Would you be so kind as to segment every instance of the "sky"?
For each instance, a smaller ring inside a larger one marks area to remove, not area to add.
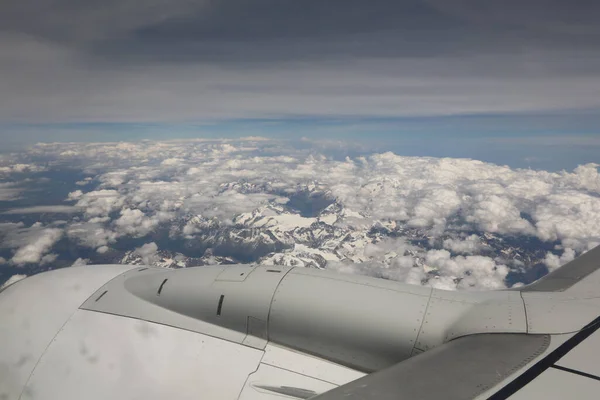
[[[0,147],[6,152],[39,142],[73,141],[77,142],[261,135],[271,137],[320,139],[359,144],[364,151],[387,149],[403,155],[466,157],[524,168],[558,170],[600,160],[600,63],[600,3],[588,0],[328,0],[150,0],[142,2],[130,0],[78,1],[11,0],[0,3]]]

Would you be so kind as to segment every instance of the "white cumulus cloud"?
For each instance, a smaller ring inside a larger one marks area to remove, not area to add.
[[[83,266],[88,264],[90,260],[89,259],[79,258],[75,260],[71,266]]]
[[[1,245],[11,248],[17,249],[10,262],[19,266],[31,263],[37,263],[42,264],[51,262],[56,259],[55,255],[47,254],[52,248],[63,236],[63,230],[56,228],[45,228],[41,224],[37,223],[28,228],[18,227],[9,233]]]
[[[142,257],[142,260],[145,265],[152,265],[153,261],[157,258],[158,246],[153,242],[147,243],[140,247],[135,249],[134,253]]]
[[[443,247],[455,253],[459,253],[470,254],[476,253],[482,249],[483,245],[478,235],[470,235],[463,239],[459,238],[451,238],[443,240]]]
[[[566,248],[563,253],[559,256],[549,252],[546,255],[544,262],[550,271],[554,270],[571,261],[575,258],[575,254],[574,249]]]
[[[390,152],[356,157],[334,158],[309,149],[298,149],[282,141],[249,138],[242,140],[203,140],[145,141],[134,143],[40,144],[30,151],[37,156],[69,163],[91,177],[79,183],[95,181],[99,187],[81,185],[66,197],[82,213],[65,222],[64,230],[71,241],[104,255],[120,240],[128,237],[143,238],[165,227],[171,240],[225,242],[235,230],[244,232],[230,246],[258,237],[263,243],[278,239],[286,248],[268,248],[276,254],[263,257],[264,262],[292,262],[294,257],[307,265],[327,263],[327,267],[446,288],[497,288],[506,285],[510,252],[495,258],[486,242],[488,236],[518,242],[523,238],[534,239],[548,247],[565,249],[562,255],[542,252],[539,260],[552,269],[600,243],[600,176],[597,164],[582,165],[572,171],[553,172],[518,169],[467,159],[398,156]],[[3,245],[14,250],[13,263],[52,258],[51,247],[60,236],[63,228],[37,227],[27,243],[10,239],[26,228],[20,226],[3,235]],[[0,196],[16,196],[19,190],[10,183],[1,183]],[[374,232],[384,232],[388,239],[375,238]],[[420,241],[405,240],[412,234],[419,235]],[[308,210],[321,200],[326,206]],[[332,239],[324,244],[318,239],[328,235]],[[35,235],[47,238],[34,244]]]

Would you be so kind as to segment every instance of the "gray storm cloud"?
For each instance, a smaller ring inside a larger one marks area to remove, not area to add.
[[[600,30],[595,22],[600,16],[600,7],[592,2],[542,0],[510,1],[373,0],[297,1],[284,0],[164,1],[93,1],[89,2],[24,0],[4,2],[0,6],[0,121],[7,123],[85,121],[195,121],[214,118],[282,117],[298,115],[335,116],[397,116],[535,112],[571,109],[595,109],[600,107],[600,56],[599,51]]]

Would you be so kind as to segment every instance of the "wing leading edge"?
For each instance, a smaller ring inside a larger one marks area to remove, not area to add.
[[[529,291],[546,292],[550,292],[565,291],[581,281],[585,280],[600,268],[600,246],[596,247],[557,269],[533,283],[518,290],[525,292]]]

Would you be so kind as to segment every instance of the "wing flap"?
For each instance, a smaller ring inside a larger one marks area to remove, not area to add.
[[[425,400],[442,399],[453,400],[474,398],[495,386],[545,352],[549,345],[551,338],[547,335],[504,334],[480,334],[457,339],[388,368],[371,374],[313,398],[315,400],[349,400],[353,399],[376,400],[420,399]]]

